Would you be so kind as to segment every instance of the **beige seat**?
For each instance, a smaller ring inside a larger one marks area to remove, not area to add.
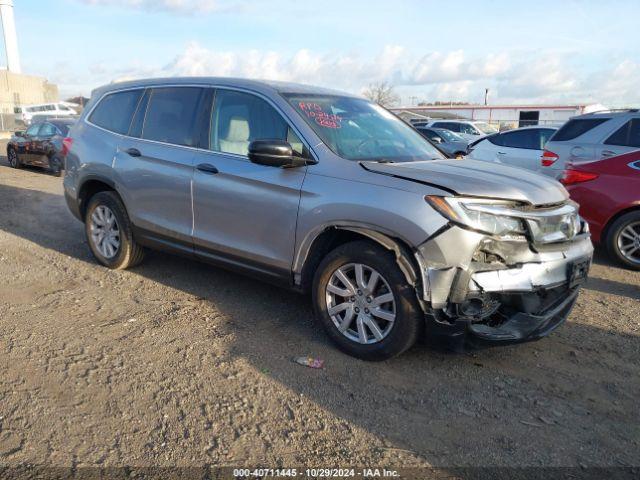
[[[223,152],[244,155],[248,154],[250,130],[248,121],[244,118],[238,117],[232,117],[230,121],[227,136],[223,139],[219,139],[220,149]]]

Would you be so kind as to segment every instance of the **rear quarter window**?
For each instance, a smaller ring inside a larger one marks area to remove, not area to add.
[[[132,90],[108,94],[100,101],[89,117],[89,122],[110,131],[120,134],[127,134],[134,111],[144,90]]]
[[[605,141],[605,144],[640,148],[640,118],[633,119],[628,122]]]
[[[591,118],[587,119],[576,119],[570,120],[556,132],[551,139],[553,141],[565,141],[572,140],[593,129],[603,123],[609,120],[609,118]]]

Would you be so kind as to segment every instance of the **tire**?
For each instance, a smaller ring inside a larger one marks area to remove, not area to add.
[[[63,163],[61,159],[55,156],[49,159],[49,170],[51,174],[57,177],[60,177],[62,173],[62,167]]]
[[[22,167],[22,164],[19,159],[16,151],[14,148],[10,148],[7,153],[7,156],[9,164],[12,168],[18,169]]]
[[[607,232],[605,238],[605,244],[610,257],[624,267],[635,270],[640,270],[640,210],[636,210],[625,214],[618,218],[607,228]],[[627,253],[631,249],[630,255],[625,255],[622,249],[627,245]],[[635,235],[631,232],[635,232]]]
[[[132,235],[131,223],[123,203],[117,193],[110,191],[103,191],[96,194],[90,198],[85,215],[85,232],[89,246],[95,258],[102,264],[111,269],[125,269],[139,264],[143,260],[144,250],[136,242]],[[100,242],[100,232],[102,232],[102,242]],[[113,215],[114,222],[109,221]],[[116,248],[114,243],[118,244]]]
[[[312,290],[313,302],[316,317],[322,324],[328,335],[344,353],[364,360],[381,361],[399,355],[414,345],[421,331],[424,319],[413,288],[408,285],[405,277],[396,263],[394,254],[370,242],[364,241],[356,241],[341,246],[332,251],[322,260],[315,273]],[[354,338],[362,339],[359,327],[360,317],[368,318],[364,331],[368,344]],[[367,298],[368,290],[362,286],[370,287],[374,271],[380,275],[372,293]],[[339,270],[351,280],[352,289],[344,288],[346,284],[337,279]],[[393,302],[383,303],[377,308],[374,303],[365,303],[369,300],[387,298],[392,294]],[[362,265],[362,282],[354,281],[357,265]],[[375,321],[378,328],[378,335],[385,334],[382,338],[375,337],[374,330],[369,327],[371,319]],[[391,310],[396,315],[392,322],[376,317],[383,314],[388,318]],[[332,317],[329,312],[330,306],[340,308],[348,306]],[[333,293],[339,290],[345,294],[355,291],[354,297],[341,296]],[[340,323],[347,320],[348,324],[341,331],[335,322]],[[379,313],[373,314],[373,310]]]

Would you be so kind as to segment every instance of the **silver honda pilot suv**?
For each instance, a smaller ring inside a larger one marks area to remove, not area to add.
[[[346,353],[368,360],[384,360],[409,349],[420,337],[456,348],[508,344],[537,339],[550,333],[566,319],[586,278],[593,252],[588,228],[562,186],[554,180],[525,170],[466,160],[448,160],[414,130],[386,110],[358,96],[304,85],[217,78],[170,78],[113,84],[97,89],[71,133],[72,141],[66,160],[65,196],[71,212],[84,223],[88,244],[97,261],[110,268],[123,269],[141,262],[145,248],[160,249],[192,257],[312,294],[316,315],[333,341]]]

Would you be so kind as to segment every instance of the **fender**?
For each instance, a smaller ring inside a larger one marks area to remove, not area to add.
[[[325,225],[316,229],[312,232],[302,241],[294,259],[293,269],[295,285],[300,285],[302,281],[302,270],[308,258],[312,246],[321,234],[330,229],[345,230],[360,234],[372,240],[383,247],[395,253],[396,259],[399,267],[410,285],[415,285],[420,277],[420,273],[412,260],[413,255],[403,244],[393,238],[391,234],[383,231],[383,229],[363,224],[350,223],[340,223]]]
[[[82,215],[82,211],[84,207],[82,203],[82,198],[84,191],[85,187],[87,183],[93,181],[97,181],[105,184],[115,191],[123,198],[121,193],[119,192],[115,182],[111,178],[98,174],[91,173],[83,177],[81,182],[79,182],[79,186],[77,190],[76,197],[75,201],[78,207],[78,213]]]

